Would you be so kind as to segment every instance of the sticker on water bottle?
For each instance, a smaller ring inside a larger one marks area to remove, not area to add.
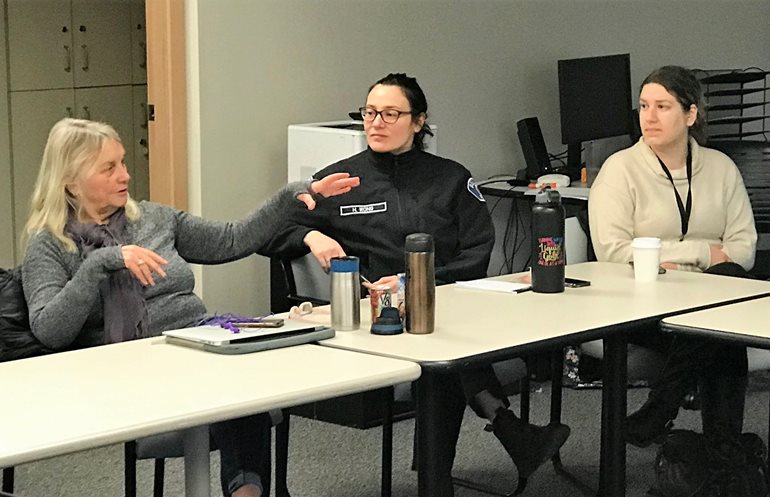
[[[547,267],[564,265],[564,237],[540,237],[538,240],[538,257],[537,264],[540,266]]]

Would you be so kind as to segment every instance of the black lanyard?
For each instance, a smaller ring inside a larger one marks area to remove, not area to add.
[[[673,178],[669,170],[662,160],[656,156],[662,168],[672,185],[680,215],[681,221],[681,230],[682,234],[679,241],[683,240],[688,231],[690,214],[692,205],[691,190],[692,164],[692,158],[689,143],[688,145],[686,163],[686,172],[688,183],[688,190],[686,202],[686,207],[681,198],[675,186]]]

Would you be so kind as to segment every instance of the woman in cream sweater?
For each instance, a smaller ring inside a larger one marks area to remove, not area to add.
[[[718,151],[704,147],[702,90],[691,70],[676,66],[665,66],[654,71],[642,82],[639,100],[639,115],[642,137],[638,143],[611,156],[602,167],[590,193],[589,212],[591,236],[598,260],[625,263],[633,260],[631,244],[634,237],[657,237],[661,239],[661,265],[669,270],[701,271],[732,276],[746,276],[753,265],[757,237],[750,203],[738,169],[730,158]],[[666,355],[665,364],[644,405],[627,419],[626,430],[627,442],[643,447],[662,438],[676,416],[685,394],[697,385],[701,394],[704,435],[713,435],[718,428],[723,433],[741,433],[747,369],[746,347],[714,346],[707,342],[681,337],[675,338],[648,330],[632,337],[631,341],[657,350]]]

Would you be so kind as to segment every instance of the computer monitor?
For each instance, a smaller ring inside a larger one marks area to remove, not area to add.
[[[517,121],[517,132],[526,164],[526,176],[528,180],[535,181],[541,176],[552,172],[551,163],[537,117],[530,117]]]
[[[597,139],[629,134],[633,128],[632,98],[630,76],[630,54],[625,54],[563,60],[558,60],[558,71],[562,143],[568,146],[567,172],[573,179],[580,176],[582,142]]]

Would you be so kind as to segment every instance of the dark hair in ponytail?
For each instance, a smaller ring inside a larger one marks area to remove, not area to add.
[[[700,83],[693,72],[686,68],[678,66],[663,66],[651,72],[641,84],[640,91],[646,84],[655,83],[661,85],[678,100],[684,111],[688,112],[693,104],[697,106],[697,115],[694,123],[689,129],[689,133],[701,146],[706,143],[705,101]]]
[[[426,122],[423,124],[422,129],[414,136],[414,146],[420,150],[424,150],[424,138],[426,134],[434,136],[427,123],[427,111],[428,107],[427,100],[423,91],[417,82],[416,78],[410,77],[403,73],[391,73],[377,81],[369,89],[369,93],[376,85],[399,86],[409,102],[411,109],[412,122],[417,122],[421,114],[424,114]]]

